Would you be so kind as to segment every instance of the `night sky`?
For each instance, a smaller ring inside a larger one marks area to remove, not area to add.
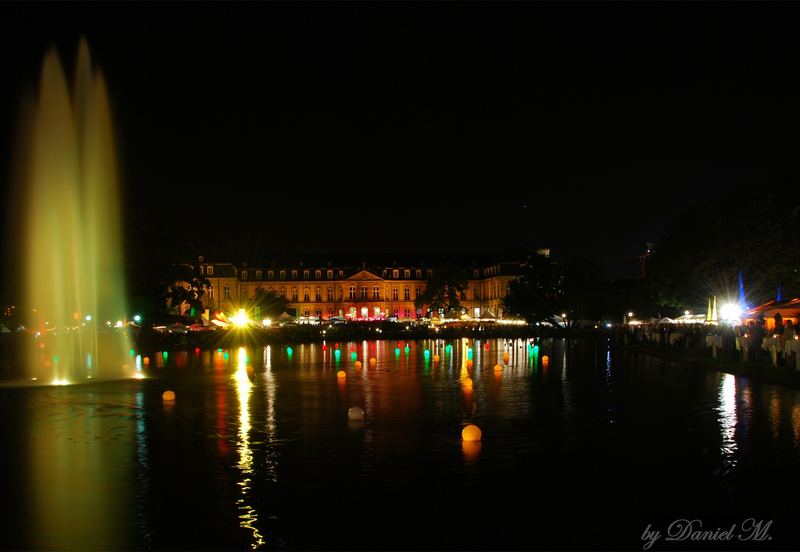
[[[125,219],[130,251],[156,250],[234,260],[281,253],[374,252],[492,252],[520,246],[549,246],[559,258],[584,255],[599,259],[614,276],[624,275],[648,241],[656,241],[679,209],[716,194],[757,192],[771,173],[797,173],[800,129],[800,5],[727,3],[488,3],[142,3],[126,4],[0,4],[0,52],[3,76],[0,94],[0,157],[4,178],[8,171],[17,107],[24,86],[34,87],[46,47],[56,44],[67,67],[72,65],[79,36],[86,35],[93,57],[104,70],[112,100],[125,196]]]

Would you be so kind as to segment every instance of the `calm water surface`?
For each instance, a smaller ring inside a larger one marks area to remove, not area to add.
[[[260,348],[172,352],[138,360],[148,379],[60,387],[0,388],[2,544],[5,549],[583,549],[642,549],[642,533],[648,525],[665,533],[672,520],[698,518],[706,529],[726,528],[750,518],[772,522],[766,541],[657,542],[652,549],[796,549],[800,544],[795,532],[800,485],[800,393],[794,390],[620,353],[601,341],[544,340],[535,355],[523,340],[329,343]],[[484,430],[481,444],[461,443],[461,428],[471,422]],[[347,420],[350,406],[361,406],[366,414],[363,422]],[[163,403],[161,393],[170,388],[178,395],[173,405]],[[353,352],[364,366],[354,367]]]

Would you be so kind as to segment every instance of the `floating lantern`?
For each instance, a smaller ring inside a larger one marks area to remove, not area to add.
[[[462,381],[463,387],[471,389],[473,385],[473,380],[469,377],[465,377]]]
[[[355,369],[361,369],[362,367],[362,363],[360,361],[356,361],[354,364]]]
[[[468,359],[466,364],[468,368],[473,366],[473,361],[472,359]]]
[[[433,358],[434,362],[437,362],[437,364],[440,360],[440,356],[437,354],[435,354]]]
[[[545,365],[549,364],[549,357],[546,355],[545,354],[542,358],[542,364]]]
[[[375,365],[377,361],[375,357],[371,357],[369,360],[369,364],[372,366],[374,366]]]
[[[479,427],[473,424],[470,424],[463,428],[462,433],[462,439],[465,441],[472,442],[481,441],[482,433]]]
[[[339,370],[337,373],[337,378],[343,379],[341,378],[346,378],[346,372],[342,370]]]
[[[146,356],[143,358],[143,362],[145,365],[149,365],[150,363],[150,358]]]
[[[175,401],[176,397],[176,395],[174,391],[170,390],[167,390],[162,393],[162,398],[163,402],[167,403],[171,403]]]
[[[348,409],[348,419],[353,420],[364,420],[364,413],[363,409],[357,406],[353,406]]]
[[[503,368],[500,364],[496,364],[494,367],[494,371],[497,372],[502,372]]]

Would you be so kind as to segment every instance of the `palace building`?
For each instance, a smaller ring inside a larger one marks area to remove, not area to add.
[[[416,306],[415,301],[423,292],[437,270],[436,263],[421,261],[414,263],[391,261],[387,263],[361,261],[357,264],[343,260],[338,263],[328,261],[316,263],[277,261],[251,266],[247,263],[210,262],[201,257],[192,267],[212,284],[204,296],[204,306],[213,312],[232,312],[247,305],[255,296],[258,288],[286,297],[290,309],[299,317],[314,317],[319,319],[378,320],[390,318],[409,320],[427,316],[427,305]],[[460,301],[469,316],[476,318],[502,318],[505,314],[503,300],[508,295],[509,284],[517,278],[524,259],[512,260],[499,258],[480,261],[474,260],[459,264],[468,282]]]

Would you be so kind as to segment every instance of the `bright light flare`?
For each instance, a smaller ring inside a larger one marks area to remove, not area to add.
[[[742,312],[742,308],[738,304],[732,303],[727,303],[720,306],[720,318],[723,320],[739,320],[741,316]]]
[[[237,314],[230,317],[230,320],[236,328],[245,328],[250,324],[250,320],[246,313],[244,308],[238,310]]]
[[[271,326],[272,322],[272,320],[268,318],[266,318],[262,321],[262,325],[265,327],[267,327]]]
[[[61,386],[69,384],[68,380],[63,378],[57,378],[53,380],[52,384]]]

